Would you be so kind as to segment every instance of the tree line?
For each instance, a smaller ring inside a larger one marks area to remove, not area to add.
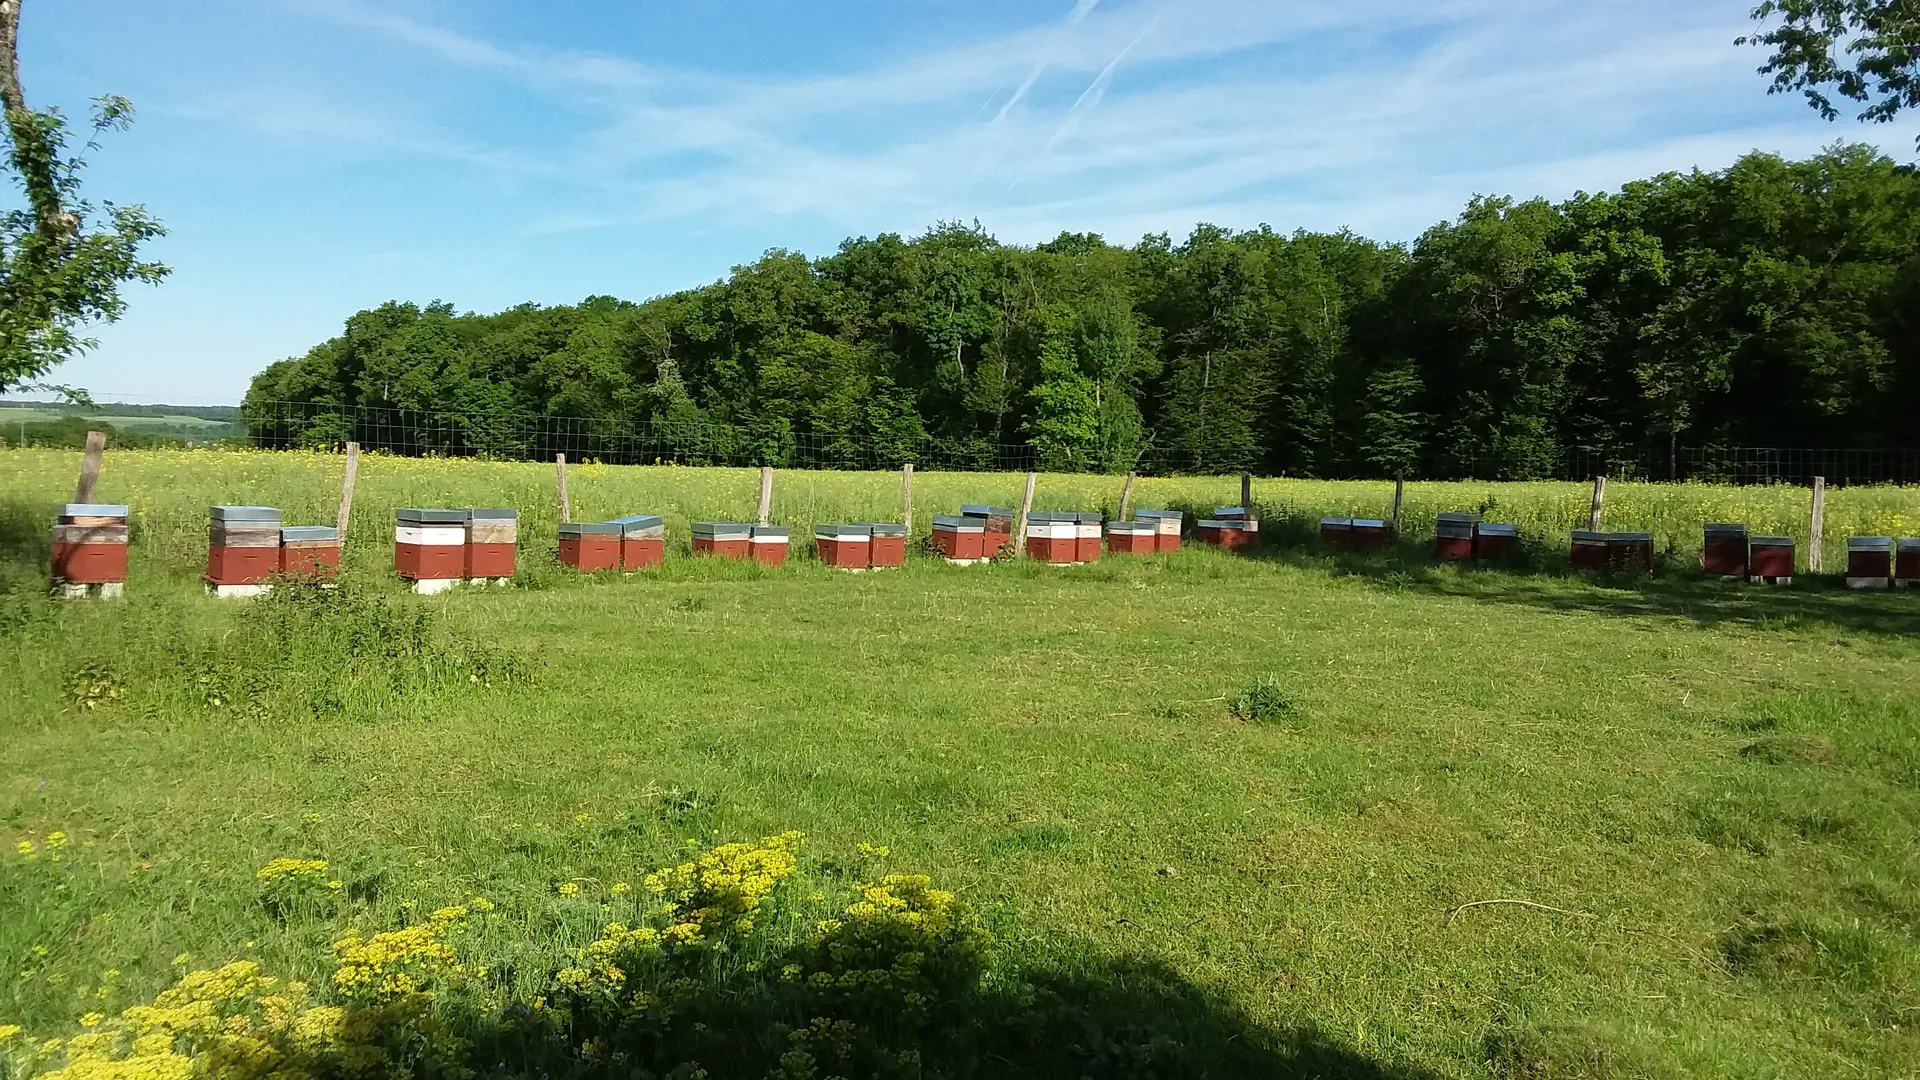
[[[309,407],[295,439],[321,443],[352,437],[355,407],[464,414],[479,440],[489,419],[545,414],[693,431],[717,424],[747,435],[771,462],[793,445],[891,449],[903,461],[928,443],[989,458],[999,445],[1026,444],[1044,468],[1124,470],[1153,450],[1301,476],[1466,475],[1513,479],[1547,476],[1573,451],[1645,460],[1677,444],[1870,448],[1920,445],[1920,174],[1864,146],[1836,146],[1802,162],[1754,152],[1725,170],[1671,173],[1558,203],[1483,196],[1406,246],[1352,234],[1198,228],[1180,243],[1160,234],[1126,247],[1072,232],[1031,248],[999,243],[977,225],[942,224],[917,237],[852,238],[824,259],[776,249],[714,284],[638,303],[596,295],[576,305],[462,314],[446,303],[390,303],[351,316],[341,334],[256,376],[241,412],[259,422],[286,401]]]

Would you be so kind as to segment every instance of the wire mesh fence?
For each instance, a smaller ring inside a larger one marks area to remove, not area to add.
[[[355,440],[365,449],[409,456],[473,457],[500,460],[551,460],[557,454],[614,464],[673,464],[697,466],[756,466],[832,470],[894,469],[909,462],[922,469],[958,471],[1071,471],[1168,475],[1216,475],[1249,471],[1264,474],[1269,455],[1258,447],[1204,449],[1151,445],[1141,448],[1095,448],[1075,454],[1047,455],[1031,444],[920,436],[892,438],[794,431],[781,421],[744,425],[582,418],[503,411],[447,411],[303,402],[253,402],[241,407],[245,444],[261,449],[336,448]],[[1622,480],[1695,481],[1743,485],[1779,483],[1805,485],[1819,475],[1831,485],[1920,484],[1920,449],[1792,449],[1706,446],[1666,449],[1578,449],[1564,455],[1552,475],[1535,479],[1585,480],[1599,474]],[[1448,468],[1449,478],[1505,479],[1495,464],[1465,461]]]

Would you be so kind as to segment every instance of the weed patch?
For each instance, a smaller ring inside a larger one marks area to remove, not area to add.
[[[1230,715],[1235,719],[1245,723],[1279,722],[1299,718],[1302,714],[1302,710],[1285,682],[1279,676],[1265,675],[1228,697],[1227,707]]]

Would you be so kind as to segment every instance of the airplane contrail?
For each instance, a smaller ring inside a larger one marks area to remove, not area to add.
[[[997,124],[1025,97],[1049,65],[1051,55],[1043,53],[1042,58],[995,116],[992,123]],[[1066,18],[1060,33],[1064,34],[1076,27],[1097,7],[1100,0],[1076,0],[1075,5]]]
[[[1068,110],[1059,126],[1044,147],[1049,150],[1078,123],[1085,113],[1089,113],[1099,105],[1111,83],[1116,69],[1133,50],[1156,28],[1164,12],[1163,8],[1105,67]]]

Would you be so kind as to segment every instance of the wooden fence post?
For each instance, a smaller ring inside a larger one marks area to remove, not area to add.
[[[913,525],[913,463],[905,463],[902,471],[903,493],[903,522],[907,534],[911,537]]]
[[[1816,475],[1813,479],[1809,548],[1807,562],[1809,572],[1817,574],[1823,572],[1824,520],[1826,497],[1825,477]]]
[[[1252,519],[1257,517],[1252,504],[1251,491],[1251,472],[1243,471],[1241,475],[1241,487],[1240,504],[1245,513],[1247,518]]]
[[[1605,476],[1595,476],[1589,518],[1589,531],[1597,532],[1601,530],[1607,480]]]
[[[107,440],[106,433],[98,431],[90,431],[87,436],[82,467],[74,499],[75,503],[89,503],[93,501]]]
[[[1117,519],[1123,521],[1127,520],[1130,512],[1134,487],[1137,476],[1136,471],[1129,471],[1126,478],[1119,506]]]
[[[566,457],[563,452],[556,454],[556,461],[561,517],[561,524],[571,523],[571,513],[567,482]]]
[[[356,441],[349,441],[346,445],[346,455],[341,494],[337,515],[336,526],[338,542],[343,549],[348,537],[350,516],[360,459],[360,444]]]
[[[1404,493],[1404,472],[1396,472],[1394,497],[1392,510],[1391,527],[1393,535],[1398,538],[1401,528]]]
[[[761,524],[769,524],[773,486],[773,468],[762,466],[760,473],[759,490],[757,510],[757,521]]]
[[[1025,552],[1027,529],[1027,519],[1030,512],[1034,496],[1037,474],[1029,471],[1026,481],[1025,490],[1015,524],[1014,547],[1015,557],[1023,557]]]

